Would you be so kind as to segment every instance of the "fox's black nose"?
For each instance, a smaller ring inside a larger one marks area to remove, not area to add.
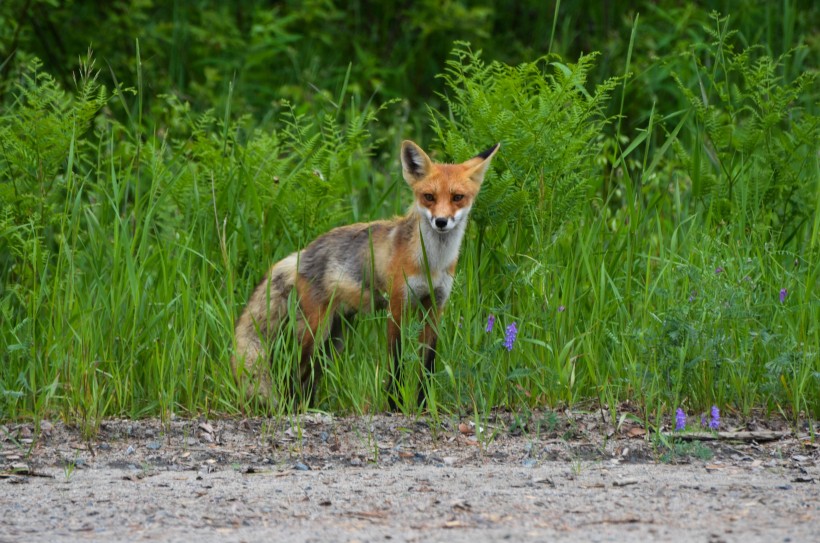
[[[444,218],[436,218],[435,220],[435,224],[437,228],[442,229],[446,227],[448,223],[448,219]]]

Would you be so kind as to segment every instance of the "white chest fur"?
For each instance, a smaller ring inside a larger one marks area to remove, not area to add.
[[[466,215],[463,220],[458,221],[451,231],[444,233],[436,232],[427,221],[422,220],[420,229],[421,243],[416,257],[421,267],[425,268],[425,259],[431,273],[436,273],[445,271],[457,260],[466,226]]]
[[[407,277],[405,291],[405,298],[407,298],[410,292],[414,295],[410,298],[416,301],[421,300],[429,296],[431,283],[433,288],[435,301],[437,305],[443,304],[449,297],[453,284],[453,277],[445,270],[435,275],[431,274],[429,283],[427,276],[413,276]]]
[[[466,225],[466,220],[460,221],[453,230],[443,234],[436,231],[422,219],[420,231],[424,250],[420,247],[416,256],[423,274],[406,277],[406,282],[405,297],[411,292],[417,299],[421,299],[429,295],[431,285],[435,293],[436,302],[440,304],[447,300],[452,289],[453,279],[449,272],[449,267],[457,260]],[[427,273],[429,269],[429,280]]]

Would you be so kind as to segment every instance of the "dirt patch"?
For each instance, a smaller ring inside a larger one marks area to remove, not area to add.
[[[32,425],[5,425],[0,431],[0,541],[92,540],[245,541],[276,539],[312,541],[465,541],[531,538],[588,541],[654,540],[747,541],[809,541],[820,528],[817,509],[820,502],[820,450],[805,435],[795,435],[781,422],[733,424],[724,418],[723,424],[741,438],[707,441],[670,439],[664,444],[647,440],[643,428],[626,422],[616,429],[602,414],[546,413],[524,418],[501,414],[479,424],[456,419],[439,422],[388,415],[340,418],[309,414],[298,419],[242,420],[105,421],[92,439],[83,439],[79,430],[45,422],[38,435]],[[752,438],[737,431],[757,431]]]

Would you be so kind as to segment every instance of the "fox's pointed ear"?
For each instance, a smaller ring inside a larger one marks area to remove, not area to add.
[[[401,157],[402,169],[404,178],[408,184],[412,185],[429,174],[432,168],[433,163],[426,153],[416,144],[409,140],[402,141],[401,152]]]
[[[500,143],[497,143],[496,145],[480,153],[466,162],[465,165],[472,168],[469,174],[470,178],[476,183],[481,184],[492,159],[500,147]]]
[[[500,142],[482,152],[478,154],[475,158],[480,158],[486,160],[491,159],[500,147]]]

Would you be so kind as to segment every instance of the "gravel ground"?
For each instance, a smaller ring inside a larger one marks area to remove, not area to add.
[[[298,420],[243,420],[105,421],[91,439],[84,439],[80,430],[46,422],[38,433],[30,424],[4,425],[0,432],[0,541],[270,541],[489,541],[506,540],[614,541],[635,540],[682,541],[818,541],[820,490],[820,449],[805,436],[796,436],[777,421],[733,423],[724,419],[727,432],[714,441],[680,441],[674,453],[645,439],[643,428],[627,422],[614,429],[601,414],[547,413],[521,420],[500,413],[478,430],[467,420],[452,419],[435,425],[428,420],[385,415],[351,418],[306,415]]]

